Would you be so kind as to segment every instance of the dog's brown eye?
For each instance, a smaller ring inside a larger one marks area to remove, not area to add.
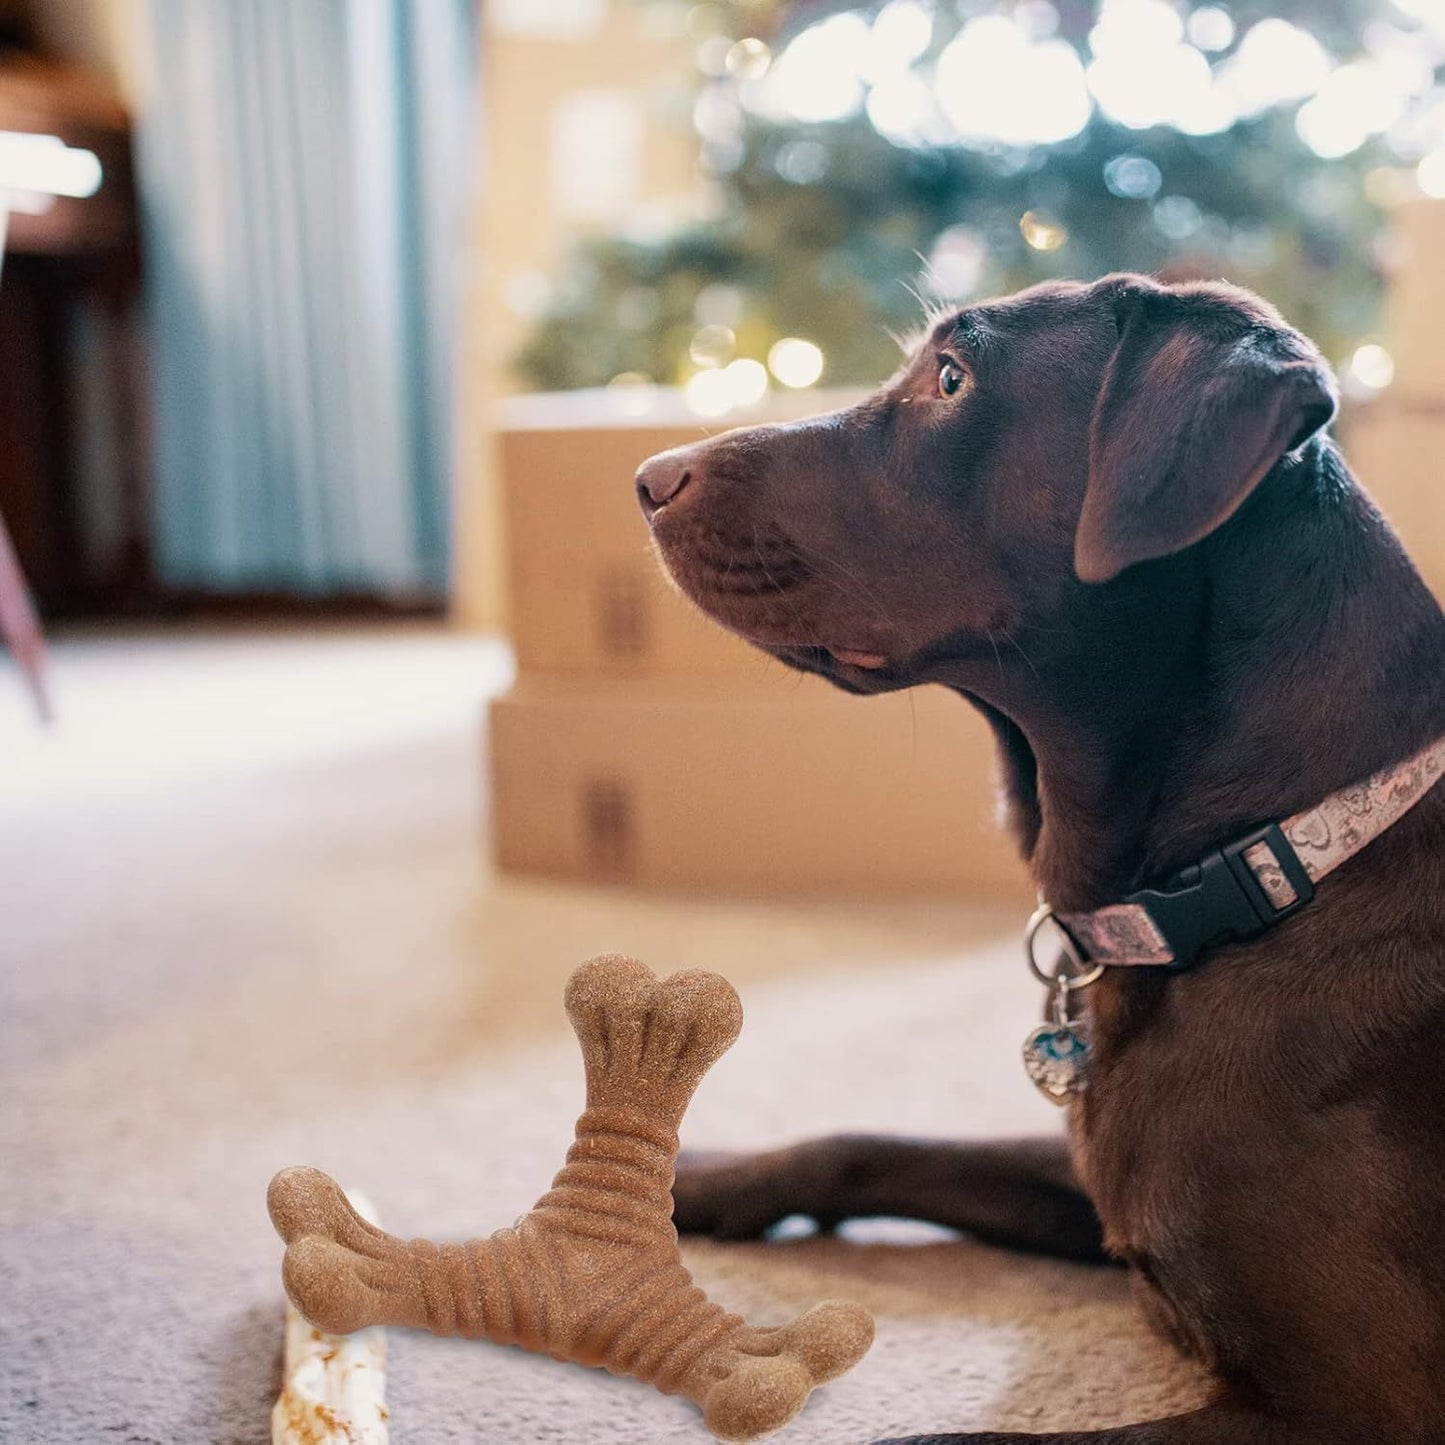
[[[962,389],[967,378],[962,368],[950,360],[944,360],[941,364],[938,376],[938,390],[943,397],[952,397]]]

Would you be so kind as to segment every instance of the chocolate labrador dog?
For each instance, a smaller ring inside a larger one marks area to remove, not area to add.
[[[997,737],[1010,823],[1045,900],[1079,918],[1179,873],[1252,826],[1296,813],[1426,750],[1445,734],[1445,616],[1323,430],[1336,410],[1335,386],[1316,349],[1255,296],[1221,285],[1167,286],[1126,274],[1091,284],[1049,284],[940,319],[893,379],[860,405],[804,423],[741,430],[650,459],[636,488],[663,563],[685,594],[720,623],[781,660],[859,694],[938,682],[982,710]],[[1091,1032],[1088,1086],[1069,1107],[1069,1141],[973,1144],[840,1136],[752,1157],[703,1158],[681,1169],[675,1191],[678,1227],[734,1239],[756,1236],[783,1217],[914,1216],[1044,1255],[1126,1263],[1152,1321],[1211,1369],[1218,1388],[1205,1408],[1169,1419],[1088,1433],[931,1435],[914,1442],[1089,1441],[1166,1445],[1445,1442],[1445,787],[1426,783],[1414,805],[1269,930],[1206,948],[1192,968],[1108,967],[1080,994]]]

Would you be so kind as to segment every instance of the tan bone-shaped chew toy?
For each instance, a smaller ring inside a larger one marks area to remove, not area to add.
[[[283,1170],[271,1183],[268,1200],[272,1220],[287,1246],[282,1275],[288,1295],[303,1315],[321,1329],[341,1334],[373,1324],[394,1324],[508,1344],[649,1381],[664,1393],[680,1393],[702,1407],[707,1428],[724,1441],[754,1440],[782,1426],[800,1410],[814,1387],[851,1369],[873,1342],[873,1320],[860,1306],[829,1300],[780,1327],[755,1327],[707,1299],[680,1262],[670,1195],[682,1116],[702,1076],[735,1040],[741,1028],[741,1006],[733,988],[719,976],[692,970],[659,982],[641,963],[608,955],[581,965],[567,985],[566,1008],[583,1050],[588,1098],[565,1164],[549,1191],[517,1225],[462,1245],[400,1240],[361,1220],[329,1177],[308,1167]]]

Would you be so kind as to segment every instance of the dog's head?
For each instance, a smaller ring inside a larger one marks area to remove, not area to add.
[[[1336,402],[1333,382],[1316,349],[1259,299],[1224,285],[1163,286],[1138,276],[1114,276],[1094,284],[1052,283],[955,313],[935,324],[894,377],[859,406],[801,423],[741,430],[654,457],[637,473],[638,496],[664,563],[683,592],[717,621],[779,658],[860,692],[927,680],[949,659],[990,656],[1000,639],[1076,626],[1095,598],[1217,532],[1274,466],[1331,420]]]

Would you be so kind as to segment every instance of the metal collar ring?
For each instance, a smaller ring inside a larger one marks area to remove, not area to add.
[[[1080,953],[1077,946],[1062,925],[1056,922],[1053,906],[1041,904],[1032,915],[1026,927],[1024,938],[1024,950],[1028,967],[1037,980],[1049,989],[1066,992],[1086,987],[1099,979],[1104,971],[1104,964],[1090,964]],[[1063,951],[1056,971],[1050,972],[1039,961],[1036,953],[1038,936],[1045,923],[1053,921]]]

